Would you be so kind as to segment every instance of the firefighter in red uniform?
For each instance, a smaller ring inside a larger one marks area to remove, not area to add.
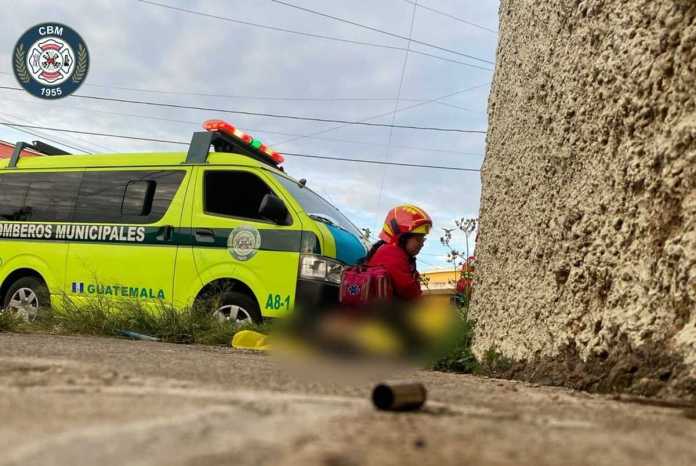
[[[432,227],[432,221],[429,215],[421,209],[412,205],[401,205],[390,210],[386,217],[383,228],[379,236],[380,240],[372,248],[368,254],[366,262],[368,266],[383,266],[391,279],[395,298],[401,301],[410,301],[417,300],[422,295],[419,277],[416,267],[416,257],[424,245],[425,237],[430,231]]]
[[[308,324],[300,326],[307,338],[319,343],[325,349],[347,355],[366,353],[401,355],[418,354],[424,342],[419,330],[413,326],[410,317],[417,306],[413,306],[422,294],[415,258],[423,247],[426,236],[432,228],[432,220],[426,212],[414,205],[402,205],[389,210],[379,240],[354,271],[359,274],[368,273],[363,266],[382,269],[390,282],[391,300],[383,300],[384,296],[370,296],[374,301],[340,307],[315,319],[304,320]]]

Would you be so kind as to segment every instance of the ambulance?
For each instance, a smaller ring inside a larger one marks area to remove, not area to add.
[[[290,177],[283,168],[284,158],[250,135],[221,120],[207,120],[202,131],[193,134],[187,153],[158,153],[91,155],[68,155],[26,143],[17,143],[10,158],[0,160],[0,308],[33,316],[41,307],[64,305],[67,301],[78,305],[94,298],[187,308],[210,300],[216,303],[211,312],[224,319],[259,322],[266,318],[283,317],[300,308],[308,310],[336,303],[343,268],[355,263],[367,253],[367,245],[358,229],[345,215],[306,185],[306,181]],[[29,150],[46,156],[24,157]]]

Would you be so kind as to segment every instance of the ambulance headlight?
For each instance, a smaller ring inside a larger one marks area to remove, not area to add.
[[[311,255],[306,255],[302,256],[300,270],[300,277],[304,279],[310,279],[326,281],[340,285],[343,267],[340,263],[322,257]]]

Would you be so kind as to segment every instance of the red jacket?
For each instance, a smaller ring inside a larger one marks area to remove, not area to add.
[[[419,298],[422,293],[421,288],[416,269],[415,259],[410,257],[402,248],[395,244],[383,244],[370,259],[367,264],[369,266],[384,266],[391,279],[395,296],[404,300],[414,300]]]

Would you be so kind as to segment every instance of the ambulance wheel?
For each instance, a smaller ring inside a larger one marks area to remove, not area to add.
[[[32,321],[36,319],[39,313],[40,309],[50,307],[50,298],[49,291],[45,284],[38,278],[29,276],[21,278],[12,284],[4,297],[3,310],[14,313],[28,321]]]
[[[260,324],[263,320],[256,300],[240,292],[229,291],[222,293],[216,302],[217,306],[213,311],[213,316],[219,320],[226,322],[233,322],[238,325]]]

